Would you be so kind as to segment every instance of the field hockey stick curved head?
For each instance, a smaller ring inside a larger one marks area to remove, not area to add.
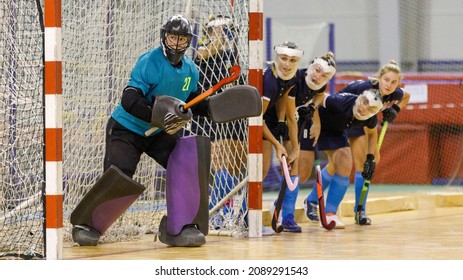
[[[286,183],[287,183],[288,189],[292,191],[295,190],[298,184],[299,177],[296,177],[293,183],[291,180],[291,178],[289,172],[289,168],[287,163],[286,158],[283,154],[280,159],[281,164],[283,171]]]

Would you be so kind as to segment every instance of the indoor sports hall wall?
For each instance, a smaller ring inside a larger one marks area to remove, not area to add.
[[[264,15],[267,22],[271,22],[263,34],[267,45],[273,45],[286,36],[304,45],[310,42],[314,45],[308,48],[306,61],[329,50],[334,52],[338,70],[333,84],[338,91],[350,82],[375,75],[380,67],[392,59],[398,62],[404,74],[402,84],[411,94],[412,98],[408,106],[400,112],[395,122],[389,126],[384,141],[380,160],[374,182],[388,184],[418,184],[463,185],[463,51],[463,36],[457,32],[459,26],[463,26],[463,1],[453,0],[425,0],[417,1],[395,0],[353,0],[349,1],[337,0],[328,1],[318,0],[294,0],[284,4],[277,0],[265,0]],[[317,33],[305,31],[315,26],[325,26],[329,24],[334,27],[332,39],[328,38],[329,34],[326,27]],[[272,185],[267,177],[264,181],[264,188]]]

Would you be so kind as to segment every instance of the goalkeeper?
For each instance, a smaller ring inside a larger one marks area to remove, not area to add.
[[[142,154],[145,153],[166,169],[166,193],[167,215],[163,216],[159,225],[159,240],[167,245],[186,247],[195,247],[205,244],[205,237],[208,233],[208,193],[210,162],[210,138],[200,136],[181,137],[179,132],[192,117],[192,112],[213,118],[217,116],[224,118],[214,107],[221,102],[225,92],[202,101],[187,111],[182,105],[197,96],[198,70],[192,59],[185,55],[193,36],[191,25],[187,19],[180,15],[176,15],[169,18],[161,27],[160,46],[141,55],[134,66],[127,86],[123,91],[121,101],[112,113],[106,128],[106,142],[103,175],[84,197],[71,214],[72,234],[73,240],[82,246],[95,246],[104,232],[116,221],[141,194],[146,188],[132,179]],[[240,114],[232,97],[226,97],[229,106]],[[149,135],[144,135],[148,131],[154,131]]]

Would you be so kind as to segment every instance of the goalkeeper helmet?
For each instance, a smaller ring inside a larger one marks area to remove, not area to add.
[[[189,22],[186,18],[181,15],[176,15],[169,18],[163,25],[161,29],[161,43],[163,50],[164,54],[171,64],[175,66],[181,61],[181,59],[189,47],[193,36],[191,26]]]

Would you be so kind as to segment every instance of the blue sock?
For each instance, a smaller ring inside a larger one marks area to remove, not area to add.
[[[355,192],[355,201],[354,212],[358,211],[357,210],[358,202],[360,198],[362,189],[364,184],[365,180],[361,174],[361,172],[357,172],[356,171],[354,180]],[[366,199],[368,195],[369,189],[368,189],[366,193],[365,199],[364,203],[362,207],[362,210],[365,211],[366,201]]]
[[[328,191],[325,210],[327,214],[332,213],[336,214],[339,206],[341,202],[344,197],[346,192],[349,185],[349,178],[348,176],[344,177],[341,176],[336,173],[335,173],[332,179],[332,181],[330,187]]]
[[[209,205],[209,209],[211,209],[230,192],[234,185],[236,185],[237,178],[236,177],[229,174],[226,168],[222,168],[222,169],[216,172],[214,176],[214,189],[212,192],[210,201]]]
[[[282,218],[285,219],[294,219],[295,206],[299,189],[300,185],[298,184],[296,188],[292,191],[290,191],[287,187],[285,194],[282,205]],[[299,178],[299,176],[291,176],[291,181],[294,182],[296,178]]]
[[[321,170],[322,180],[322,188],[324,192],[329,186],[330,185],[333,178],[328,172],[327,172],[326,167]],[[316,182],[311,192],[307,198],[307,201],[311,203],[318,204],[318,198],[316,186]]]

